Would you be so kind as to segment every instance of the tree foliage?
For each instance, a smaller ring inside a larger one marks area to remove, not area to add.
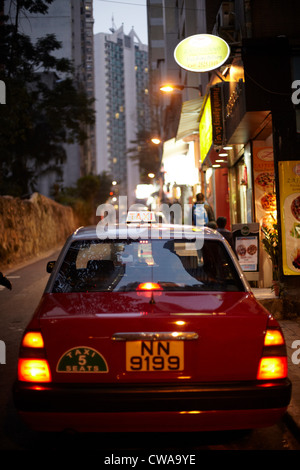
[[[73,187],[61,188],[63,189],[54,188],[54,197],[56,201],[62,204],[71,206],[77,214],[79,218],[84,225],[91,223],[95,223],[96,210],[99,205],[106,202],[108,200],[111,187],[111,177],[105,171],[98,175],[92,175],[92,174],[84,176],[78,179],[76,185]]]
[[[160,160],[159,147],[151,142],[151,138],[152,136],[150,131],[144,130],[137,131],[136,140],[131,141],[132,147],[128,149],[127,153],[131,159],[138,162],[141,180],[142,183],[146,183],[149,182],[148,174],[151,173],[157,174],[159,170],[160,166]]]
[[[10,194],[16,196],[22,196],[35,190],[36,181],[39,176],[50,171],[59,172],[60,165],[65,161],[66,155],[64,144],[77,142],[81,144],[86,140],[88,126],[94,124],[93,100],[89,99],[80,83],[75,80],[72,63],[68,59],[55,57],[54,53],[62,47],[53,34],[40,38],[33,44],[30,38],[19,31],[18,22],[20,13],[46,13],[53,0],[16,0],[11,2],[12,7],[15,7],[13,21],[6,16],[0,30],[0,79],[4,81],[6,86],[6,105],[0,105],[0,146],[1,150],[0,171],[0,194]]]

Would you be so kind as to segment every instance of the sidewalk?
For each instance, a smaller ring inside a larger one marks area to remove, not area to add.
[[[292,396],[290,404],[288,408],[286,417],[287,423],[295,428],[300,433],[300,363],[295,365],[292,361],[292,356],[300,362],[300,316],[293,319],[280,319],[278,320],[282,329],[285,338],[288,358],[289,377],[292,383]],[[255,296],[259,301],[274,299],[276,299],[271,289],[263,289],[252,289]],[[294,341],[299,341],[299,344],[292,347]],[[296,352],[299,351],[299,354]]]

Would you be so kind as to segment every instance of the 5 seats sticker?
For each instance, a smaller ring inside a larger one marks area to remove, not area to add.
[[[57,366],[57,372],[72,373],[108,373],[108,366],[105,359],[103,357],[98,351],[89,347],[83,346],[79,346],[81,347],[76,347],[69,350],[59,359]]]

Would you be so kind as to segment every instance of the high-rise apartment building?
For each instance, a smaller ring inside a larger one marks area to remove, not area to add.
[[[39,38],[52,33],[61,44],[61,48],[53,53],[56,57],[69,59],[73,62],[75,73],[75,80],[82,85],[91,99],[94,95],[94,68],[93,45],[93,0],[55,0],[49,6],[48,11],[46,15],[26,12],[26,15],[20,12],[19,19],[19,28],[21,32],[29,36],[33,44]],[[66,159],[65,163],[61,164],[62,177],[58,182],[56,173],[54,172],[38,179],[37,184],[37,190],[48,197],[51,193],[51,188],[56,182],[62,187],[73,186],[80,176],[95,172],[95,137],[94,126],[86,130],[88,138],[84,145],[75,144],[65,145]],[[13,1],[5,1],[4,12],[14,21],[15,13],[15,6]]]
[[[192,35],[206,32],[205,19],[203,12],[205,8],[205,0],[147,0],[148,35],[149,55],[150,94],[153,108],[157,108],[160,121],[156,123],[157,129],[164,141],[176,136],[180,114],[182,101],[196,99],[199,95],[199,91],[205,92],[206,84],[200,74],[188,73],[178,66],[174,58],[174,51],[180,40]],[[159,90],[160,86],[169,83],[186,87],[180,93],[164,96]]]
[[[116,188],[120,195],[127,196],[129,205],[135,202],[135,187],[139,182],[139,171],[137,163],[133,161],[128,154],[128,149],[132,148],[132,142],[136,140],[138,131],[144,129],[150,129],[150,115],[148,85],[148,46],[141,43],[133,28],[127,36],[121,27],[117,29],[112,28],[110,34],[102,33],[94,35],[95,57],[95,76],[96,120],[97,152],[96,167],[98,172],[107,171],[117,184]]]

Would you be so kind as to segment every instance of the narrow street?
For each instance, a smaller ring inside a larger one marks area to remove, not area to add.
[[[12,291],[2,288],[0,292],[1,304],[0,329],[0,339],[6,343],[6,364],[0,364],[0,379],[1,383],[0,396],[0,450],[57,450],[66,449],[74,451],[79,448],[83,450],[96,449],[100,456],[111,458],[113,453],[115,457],[125,455],[140,455],[140,466],[144,465],[148,458],[153,455],[199,455],[198,451],[207,450],[300,450],[299,436],[294,436],[283,421],[272,427],[252,431],[232,432],[173,434],[143,434],[142,439],[140,434],[90,434],[84,435],[40,434],[30,431],[20,422],[13,404],[11,392],[12,386],[16,376],[17,360],[20,341],[23,331],[39,301],[49,275],[46,272],[46,261],[56,260],[56,252],[48,257],[40,260],[9,273],[8,276],[13,286]]]

